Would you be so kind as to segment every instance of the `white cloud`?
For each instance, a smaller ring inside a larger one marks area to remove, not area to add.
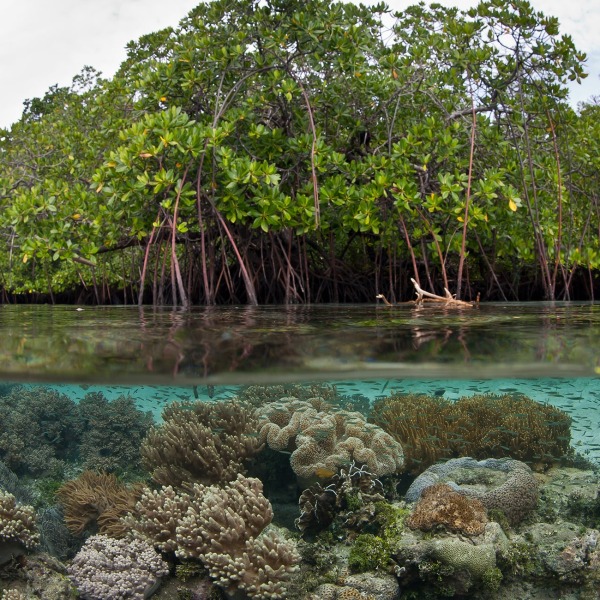
[[[2,35],[0,39],[0,80],[2,84],[2,98],[0,104],[0,126],[6,126],[19,118],[24,99],[43,95],[52,84],[68,85],[84,65],[90,65],[103,72],[105,76],[112,76],[125,56],[125,46],[129,41],[167,26],[175,26],[200,0],[41,0],[2,0]],[[573,91],[574,100],[583,100],[594,94],[600,95],[600,37],[596,36],[600,28],[600,2],[596,0],[532,0],[533,6],[546,14],[560,17],[562,32],[570,34],[579,48],[588,53],[590,74],[584,86]],[[444,4],[467,8],[477,4],[476,0],[443,0]],[[401,10],[417,0],[389,0],[388,4],[394,9]]]

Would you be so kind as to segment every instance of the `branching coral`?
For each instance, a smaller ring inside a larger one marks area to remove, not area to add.
[[[63,461],[76,455],[77,440],[81,429],[81,423],[78,417],[76,404],[67,396],[45,387],[28,389],[22,386],[15,386],[7,396],[0,396],[0,411],[2,418],[0,425],[0,457],[8,467],[20,475],[38,475],[61,469],[64,465]]]
[[[443,484],[435,484],[423,490],[420,498],[416,505],[413,513],[406,519],[406,523],[410,528],[428,531],[441,525],[450,531],[462,533],[472,536],[483,533],[487,520],[486,509],[480,501],[474,498],[469,498],[454,491],[450,486]]]
[[[163,424],[152,429],[142,443],[141,452],[144,465],[152,472],[153,479],[160,484],[181,487],[183,483],[198,483],[209,484],[234,479],[238,473],[244,473],[244,461],[252,457],[263,447],[256,434],[257,421],[248,409],[239,403],[229,401],[214,403],[199,402],[189,403],[173,403],[163,410]]]
[[[544,468],[569,453],[571,419],[566,413],[554,407],[536,402],[523,395],[478,395],[462,398],[453,403],[443,399],[420,395],[394,393],[389,397],[375,403],[372,420],[388,432],[404,446],[407,457],[407,466],[411,473],[419,473],[440,459],[462,456],[471,456],[475,458],[499,457],[510,457],[527,462],[533,466]]]
[[[367,423],[360,413],[334,409],[328,405],[320,398],[303,401],[292,398],[283,398],[277,402],[270,403],[256,410],[259,421],[261,439],[275,450],[291,451],[290,464],[298,477],[306,479],[333,475],[341,467],[346,467],[353,462],[366,465],[369,471],[377,476],[395,473],[403,467],[403,455],[402,446],[376,425]]]
[[[0,491],[0,565],[10,559],[11,554],[21,554],[23,549],[33,549],[39,544],[39,536],[35,528],[35,512],[33,507],[25,505],[19,506],[16,502],[15,497],[11,494]]]
[[[77,479],[66,482],[57,492],[57,497],[64,509],[66,525],[72,533],[79,535],[86,531],[98,532],[118,538],[126,534],[127,528],[120,518],[134,509],[135,504],[141,493],[141,486],[137,485],[130,488],[119,482],[114,475],[89,471],[85,471]]]
[[[158,588],[162,577],[168,574],[168,565],[164,562],[151,545],[141,540],[117,540],[101,534],[89,538],[68,567],[69,576],[78,589],[82,597],[88,600],[126,600],[142,600],[149,597]]]
[[[136,407],[134,398],[127,396],[121,396],[111,401],[107,400],[102,393],[87,393],[77,406],[83,424],[79,448],[79,454],[85,469],[108,472],[136,469],[140,467],[140,444],[153,422],[151,412],[144,413]]]
[[[179,557],[200,559],[218,584],[230,592],[242,591],[252,598],[270,600],[285,598],[285,586],[299,558],[294,544],[273,531],[262,533],[273,517],[271,505],[262,493],[262,485],[259,480],[238,475],[237,479],[225,486],[194,484],[188,492],[176,493],[170,486],[153,493],[146,492],[136,505],[134,514],[124,520],[140,537],[146,539],[164,551],[174,551]]]

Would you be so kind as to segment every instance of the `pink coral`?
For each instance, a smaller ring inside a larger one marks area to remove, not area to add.
[[[149,597],[159,586],[162,577],[168,574],[168,566],[150,544],[141,540],[114,539],[104,535],[97,535],[89,538],[67,569],[69,576],[85,600],[142,600]]]

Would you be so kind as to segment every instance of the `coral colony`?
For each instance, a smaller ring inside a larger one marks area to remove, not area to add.
[[[478,395],[450,402],[442,398],[392,393],[369,407],[339,395],[332,385],[289,386],[243,388],[235,399],[224,401],[175,401],[165,408],[160,423],[155,423],[127,396],[110,402],[100,394],[89,395],[78,404],[54,390],[13,387],[0,397],[3,418],[0,432],[0,600],[81,598],[86,600],[161,599],[305,600],[548,597],[597,598],[600,584],[600,525],[599,474],[570,448],[570,419],[565,413],[522,396]]]

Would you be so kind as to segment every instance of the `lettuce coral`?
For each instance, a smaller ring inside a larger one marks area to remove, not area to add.
[[[336,473],[339,468],[348,466],[352,463],[364,465],[376,476],[399,472],[404,464],[403,446],[378,426],[367,422],[362,414],[333,408],[319,398],[303,401],[292,398],[283,398],[278,401],[267,404],[257,409],[255,414],[259,420],[260,438],[275,450],[291,452],[290,463],[297,476],[306,480]]]

